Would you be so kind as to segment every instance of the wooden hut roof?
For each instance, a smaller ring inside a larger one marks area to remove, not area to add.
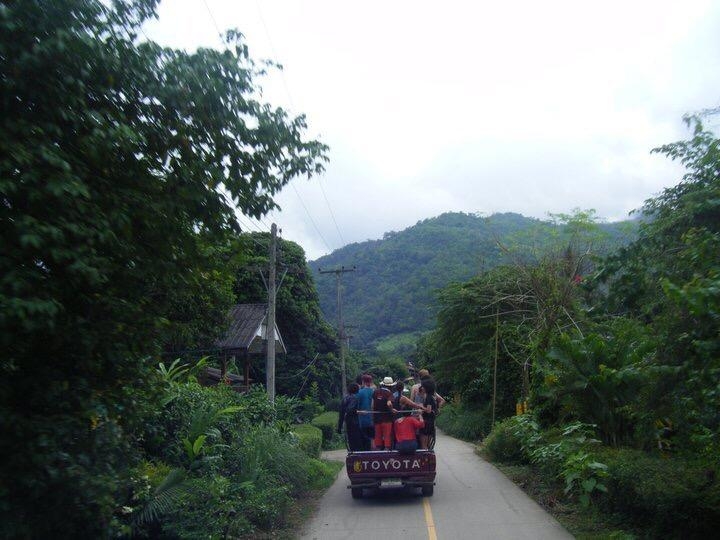
[[[260,353],[263,349],[262,345],[266,338],[266,326],[267,304],[238,304],[231,307],[228,313],[229,324],[228,329],[223,337],[216,342],[216,346],[222,350],[235,351],[244,351]],[[277,353],[286,353],[286,348],[276,324],[275,326],[276,349]]]

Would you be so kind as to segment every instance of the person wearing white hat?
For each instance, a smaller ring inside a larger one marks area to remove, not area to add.
[[[382,382],[379,388],[375,390],[372,396],[372,403],[373,419],[375,430],[375,434],[373,448],[376,450],[391,450],[393,443],[393,431],[392,392],[390,389],[395,386],[395,381],[390,377],[385,377]]]

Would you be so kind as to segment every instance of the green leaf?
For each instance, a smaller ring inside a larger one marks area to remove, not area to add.
[[[204,444],[206,437],[206,435],[200,435],[195,441],[192,446],[192,449],[195,456],[199,455]]]
[[[597,484],[597,480],[595,478],[591,478],[582,482],[582,487],[585,492],[592,492],[594,488],[595,488]]]
[[[193,444],[187,439],[183,439],[182,442],[187,455],[190,461],[194,461],[196,454],[194,451]]]

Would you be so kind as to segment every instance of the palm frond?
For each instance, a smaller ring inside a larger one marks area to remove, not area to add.
[[[151,499],[140,509],[135,512],[132,519],[131,525],[134,530],[144,525],[157,521],[161,515],[169,512],[182,494],[186,492],[187,488],[185,484],[186,475],[184,469],[172,469],[154,491]]]

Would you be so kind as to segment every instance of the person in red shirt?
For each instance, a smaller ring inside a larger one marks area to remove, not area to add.
[[[399,418],[394,422],[394,426],[396,445],[398,452],[402,454],[410,454],[415,452],[418,447],[417,434],[417,430],[425,426],[420,411],[414,411],[412,416],[403,416]]]

